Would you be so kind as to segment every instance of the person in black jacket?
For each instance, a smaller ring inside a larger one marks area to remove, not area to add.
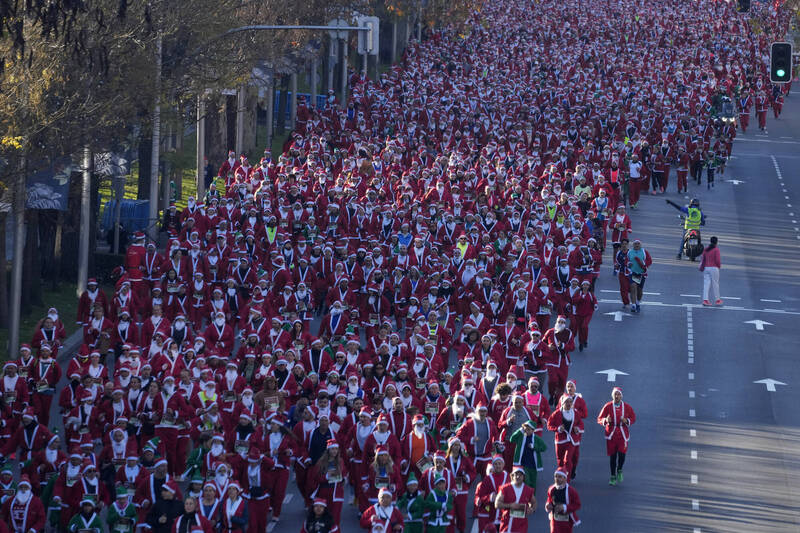
[[[172,528],[173,523],[177,517],[183,514],[184,510],[183,504],[178,498],[179,488],[177,484],[174,480],[170,480],[162,485],[161,498],[154,503],[147,514],[146,523],[151,527],[151,533],[170,533]]]
[[[320,498],[316,498],[309,510],[300,533],[339,533],[339,527],[335,523],[331,514],[327,508],[326,500]]]

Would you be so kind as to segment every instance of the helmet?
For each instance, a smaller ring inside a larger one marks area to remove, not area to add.
[[[690,207],[699,207],[700,205],[699,200],[696,198],[692,198],[689,204]]]

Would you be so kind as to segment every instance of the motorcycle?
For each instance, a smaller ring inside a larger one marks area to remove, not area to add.
[[[704,247],[701,240],[701,235],[699,229],[689,229],[685,231],[683,241],[683,254],[690,258],[692,262],[703,253]],[[685,217],[681,216],[681,220],[685,219]]]

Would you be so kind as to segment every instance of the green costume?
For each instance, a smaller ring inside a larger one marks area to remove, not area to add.
[[[208,449],[203,446],[198,446],[192,450],[187,459],[185,471],[183,473],[183,478],[193,477],[195,473],[201,472],[202,468],[203,462]]]
[[[135,531],[137,514],[136,508],[131,502],[126,488],[121,486],[117,488],[116,497],[118,498],[108,507],[106,519],[110,533],[132,533]],[[125,504],[121,507],[118,502],[124,497]]]
[[[536,490],[538,471],[543,470],[541,453],[546,451],[547,447],[544,441],[537,434],[532,434],[533,440],[533,454],[526,457],[533,458],[534,462],[532,463],[528,460],[527,464],[523,463],[523,455],[526,437],[523,427],[521,427],[513,433],[509,439],[510,443],[514,445],[513,465],[522,465],[525,471],[525,483]]]
[[[90,530],[96,533],[103,533],[103,528],[99,516],[95,512],[87,521],[80,512],[72,517],[68,525],[68,531],[75,533],[81,531]]]
[[[425,507],[427,515],[426,525],[427,523],[426,533],[445,533],[452,520],[452,512],[454,505],[454,501],[452,493],[435,489],[427,495],[425,502]]]
[[[424,497],[418,489],[413,492],[406,491],[402,497],[398,500],[398,507],[403,514],[404,522],[404,531],[407,533],[423,533],[423,521],[425,510],[425,501]]]

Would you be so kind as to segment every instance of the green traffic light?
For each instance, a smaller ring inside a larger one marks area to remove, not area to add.
[[[777,69],[779,70],[776,70],[776,75],[779,77],[784,77],[785,73],[785,70],[781,69]]]

